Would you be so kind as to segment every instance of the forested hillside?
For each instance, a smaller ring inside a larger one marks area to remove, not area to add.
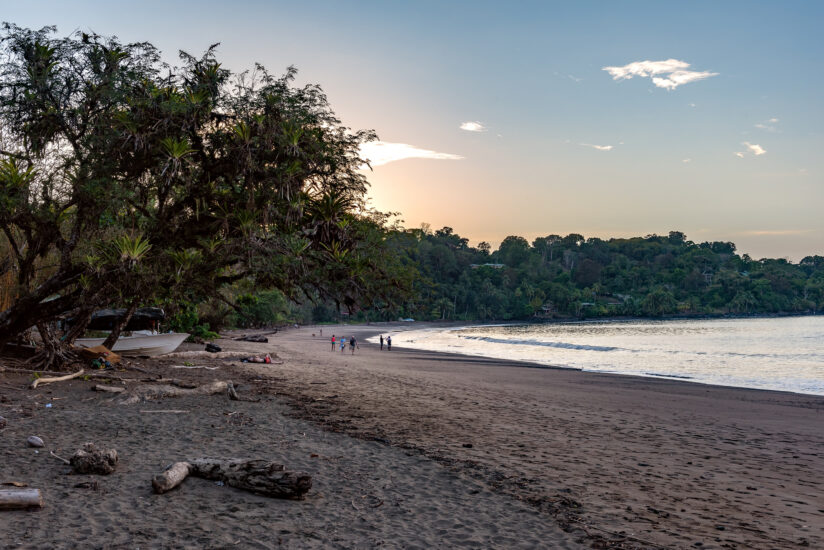
[[[667,235],[603,240],[575,234],[537,238],[531,243],[518,236],[508,236],[494,253],[485,242],[474,248],[448,227],[432,232],[425,228],[397,231],[390,236],[391,248],[399,254],[403,263],[419,272],[413,297],[402,307],[383,314],[419,319],[504,320],[537,317],[661,316],[666,315],[795,313],[819,311],[824,305],[824,256],[809,256],[796,265],[784,259],[752,259],[746,254],[738,255],[732,242],[691,242],[682,232],[673,231]]]

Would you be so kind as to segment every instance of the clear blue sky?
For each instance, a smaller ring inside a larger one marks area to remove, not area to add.
[[[55,24],[61,34],[88,29],[127,41],[150,40],[172,60],[180,48],[197,54],[214,42],[221,42],[220,57],[228,67],[239,71],[259,61],[276,73],[293,64],[300,70],[300,81],[321,83],[338,115],[348,127],[376,129],[383,144],[368,151],[376,165],[370,175],[372,204],[380,209],[400,212],[408,227],[427,222],[435,228],[448,225],[474,243],[485,240],[495,245],[508,235],[533,237],[574,232],[597,237],[642,235],[680,229],[692,240],[729,240],[754,257],[788,257],[796,261],[809,254],[824,254],[824,106],[821,99],[824,80],[824,2],[437,2],[251,1],[187,3],[172,0],[164,2],[0,2],[0,19],[31,27]]]

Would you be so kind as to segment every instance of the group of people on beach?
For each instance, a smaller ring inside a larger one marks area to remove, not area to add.
[[[345,350],[347,341],[347,337],[342,337],[338,340],[334,334],[331,337],[331,351],[336,351],[336,345],[337,343],[342,354]],[[385,340],[383,335],[380,335],[380,348],[382,351],[386,342],[387,350],[391,350],[391,335],[388,335]],[[348,340],[351,354],[355,354],[355,349],[359,349],[359,346],[355,337],[353,336]],[[321,335],[322,337],[322,330]]]

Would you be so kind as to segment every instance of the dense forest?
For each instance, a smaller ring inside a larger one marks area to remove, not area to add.
[[[824,306],[824,256],[807,256],[798,264],[782,259],[751,259],[747,254],[737,255],[734,242],[691,242],[682,232],[672,231],[668,235],[610,239],[588,238],[578,234],[552,235],[535,239],[531,244],[523,237],[509,236],[493,251],[486,242],[474,247],[448,227],[433,231],[426,225],[418,229],[394,228],[386,232],[387,251],[414,286],[403,301],[347,310],[321,300],[290,305],[280,294],[268,292],[250,300],[246,307],[246,318],[262,324],[267,319],[319,322],[346,319],[361,321],[412,318],[416,320],[528,320],[633,316],[639,317],[818,313]],[[235,316],[233,322],[243,324],[245,318]]]
[[[736,253],[736,245],[730,242],[691,242],[681,232],[632,238],[588,239],[579,234],[553,235],[536,239],[531,243],[519,236],[508,236],[493,253],[485,242],[474,248],[448,227],[432,232],[425,226],[420,229],[399,231],[390,236],[392,247],[407,265],[418,271],[413,296],[396,312],[401,318],[474,320],[574,317],[746,314],[767,314],[817,312],[824,306],[824,256],[808,256],[796,265],[784,259],[755,259]]]

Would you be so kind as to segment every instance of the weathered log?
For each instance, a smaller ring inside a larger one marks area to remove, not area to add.
[[[72,467],[72,471],[77,474],[90,474],[107,475],[111,473],[115,470],[118,459],[116,450],[112,449],[98,449],[92,442],[88,442],[70,458],[70,463]]]
[[[55,382],[63,381],[76,378],[84,374],[84,370],[82,369],[70,375],[54,377],[36,378],[30,385],[30,389],[35,389],[38,385],[50,383]]]
[[[195,460],[190,462],[190,470],[192,475],[212,480],[222,481],[228,485],[262,495],[276,498],[301,499],[312,486],[311,475],[301,472],[286,471],[284,465],[274,463],[263,460],[221,460],[204,458]]]
[[[263,460],[226,460],[203,458],[187,462],[175,463],[162,473],[154,477],[152,484],[155,492],[161,494],[177,486],[189,475],[222,482],[233,487],[269,497],[291,499],[302,499],[312,485],[312,478],[308,473],[287,471],[284,466]]]
[[[135,388],[127,398],[119,403],[125,405],[146,401],[171,397],[175,397],[193,395],[209,395],[227,392],[227,387],[232,382],[222,381],[216,381],[211,383],[193,388],[181,388],[170,385],[147,385]]]
[[[126,388],[118,386],[110,386],[99,384],[92,387],[93,391],[112,393],[122,393],[126,391]]]
[[[0,488],[0,510],[7,510],[24,509],[34,507],[43,507],[43,501],[41,493],[39,489],[23,488],[18,488],[4,489]]]
[[[260,335],[248,335],[250,336],[245,336],[233,339],[239,341],[251,342],[256,343],[268,343],[268,339],[264,336]]]
[[[190,464],[186,462],[178,462],[171,465],[162,473],[155,476],[152,481],[153,491],[158,494],[162,494],[172,489],[184,481],[186,477],[190,474]]]

